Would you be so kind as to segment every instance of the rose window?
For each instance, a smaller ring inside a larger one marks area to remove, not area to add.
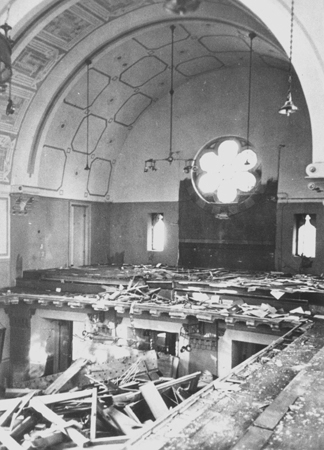
[[[227,137],[214,139],[203,146],[198,152],[193,160],[192,181],[193,187],[200,198],[206,202],[212,204],[230,204],[243,202],[253,194],[260,182],[261,170],[257,155],[254,149],[246,140],[236,137]]]

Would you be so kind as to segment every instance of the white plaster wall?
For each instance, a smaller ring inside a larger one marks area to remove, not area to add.
[[[91,325],[87,313],[70,311],[50,310],[43,310],[37,309],[35,314],[31,319],[31,349],[33,345],[37,352],[35,360],[35,351],[33,351],[34,359],[30,361],[31,366],[30,375],[32,378],[42,376],[45,367],[47,356],[45,350],[51,327],[51,320],[64,320],[73,322],[72,359],[74,361],[79,358],[86,358],[91,362],[99,364],[104,363],[111,359],[119,359],[130,356],[131,352],[130,348],[119,347],[112,345],[112,341],[97,341],[86,338],[82,335],[83,330],[91,331]]]
[[[305,1],[295,1],[294,12],[293,47],[293,52],[292,61],[299,78],[306,98],[311,120],[312,136],[312,156],[310,156],[309,162],[324,161],[324,156],[323,150],[324,130],[323,125],[324,105],[322,99],[324,95],[324,85],[322,81],[324,76],[324,29],[323,25],[324,19],[324,2],[321,0],[312,0],[311,2]],[[240,0],[240,2],[246,6],[260,18],[277,38],[289,56],[290,50],[291,0]],[[306,176],[305,170],[303,176]]]
[[[287,81],[287,72],[272,68],[261,69],[257,67],[253,70],[253,80],[251,96],[250,130],[249,137],[256,149],[262,166],[262,183],[271,178],[277,179],[278,171],[278,145],[285,144],[285,150],[281,159],[282,175],[279,180],[286,183],[281,189],[291,197],[305,197],[313,195],[309,190],[304,179],[305,166],[311,157],[311,145],[307,107],[301,91],[294,97],[301,111],[290,119],[277,113],[286,97]],[[235,69],[206,74],[183,85],[174,92],[173,152],[178,152],[175,156],[184,159],[193,158],[201,147],[208,141],[215,137],[235,135],[245,138],[247,131],[248,68]],[[131,202],[178,201],[180,179],[190,176],[183,173],[184,161],[170,163],[157,161],[157,172],[143,172],[145,160],[165,158],[169,155],[169,98],[163,98],[150,108],[149,113],[144,113],[134,128],[129,134],[114,166],[110,194],[110,199],[116,203]]]

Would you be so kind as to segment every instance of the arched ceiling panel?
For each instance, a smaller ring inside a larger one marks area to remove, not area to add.
[[[105,97],[104,90],[110,85],[110,76],[99,71],[91,68],[89,70],[89,82],[91,85],[91,90],[89,90],[89,106],[92,106],[106,100],[106,95]],[[85,110],[87,107],[87,80],[83,78],[68,94],[63,101],[67,104],[70,104],[71,106]],[[100,109],[102,110],[104,106],[101,104]]]
[[[112,166],[111,162],[100,158],[95,158],[91,161],[89,175],[87,186],[87,189],[89,196],[93,196],[100,197],[104,198],[105,200],[109,200],[108,194],[111,174]],[[100,180],[106,180],[103,182]]]
[[[102,117],[96,116],[91,113],[82,119],[76,132],[71,144],[72,149],[74,152],[86,154],[90,155],[94,153],[103,134],[107,126],[106,120]],[[89,134],[86,133],[89,126]]]
[[[42,153],[41,160],[41,169],[39,172],[39,178],[38,182],[39,188],[48,190],[57,191],[62,187],[64,174],[65,170],[66,160],[66,155],[64,149],[60,148],[52,147],[48,146],[44,146]],[[48,173],[52,173],[50,177],[48,177]]]
[[[20,164],[14,167],[14,184],[27,181],[37,184],[39,170],[44,170],[41,154],[46,146],[64,149],[68,168],[72,153],[75,162],[64,172],[74,179],[76,170],[71,167],[83,167],[84,153],[110,162],[117,158],[128,135],[142,116],[160,99],[169,94],[170,86],[171,35],[170,24],[175,25],[174,66],[175,99],[178,86],[206,73],[247,65],[249,61],[249,33],[252,29],[258,34],[254,42],[254,62],[263,67],[269,66],[287,70],[287,57],[276,40],[262,23],[237,1],[227,0],[204,1],[196,12],[182,17],[168,15],[163,8],[163,2],[122,0],[118,1],[100,0],[67,1],[65,9],[60,2],[47,2],[48,11],[39,9],[41,13],[31,24],[38,31],[24,48],[21,44],[28,34],[21,26],[16,46],[21,48],[21,52],[15,56],[12,93],[16,109],[15,116],[6,116],[0,99],[0,131],[19,135],[20,141],[16,151]],[[89,149],[85,147],[87,102],[86,63],[91,58],[89,99],[90,122]],[[92,192],[106,192],[105,188],[99,187]],[[54,8],[59,12],[55,17]]]

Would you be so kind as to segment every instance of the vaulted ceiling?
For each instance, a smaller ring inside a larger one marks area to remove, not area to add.
[[[16,9],[17,19],[21,11],[21,18],[16,20],[12,33],[14,39],[12,93],[16,113],[6,116],[7,93],[0,95],[0,128],[4,158],[2,181],[16,185],[23,183],[51,192],[58,192],[64,184],[64,177],[69,177],[89,161],[91,169],[85,182],[89,193],[104,198],[107,194],[109,185],[99,187],[96,183],[103,173],[109,174],[128,135],[138,122],[160,99],[169,95],[171,75],[171,25],[175,25],[174,36],[174,102],[179,87],[199,78],[204,84],[204,75],[249,66],[250,31],[257,33],[253,43],[253,63],[255,67],[274,68],[288,72],[288,56],[273,35],[261,21],[237,0],[218,0],[202,1],[196,10],[183,15],[172,14],[165,10],[163,1],[145,0],[110,0],[36,1],[26,11]],[[4,16],[7,10],[8,23],[15,12],[15,1],[10,8],[1,10]]]

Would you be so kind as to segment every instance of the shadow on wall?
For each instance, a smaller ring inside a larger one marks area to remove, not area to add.
[[[18,253],[16,260],[16,277],[14,278],[21,278],[23,275],[23,259],[21,255],[19,254]]]
[[[124,264],[124,259],[125,253],[124,251],[119,253],[117,252],[113,255],[111,256],[107,255],[107,261],[108,265],[112,265],[121,266]]]

